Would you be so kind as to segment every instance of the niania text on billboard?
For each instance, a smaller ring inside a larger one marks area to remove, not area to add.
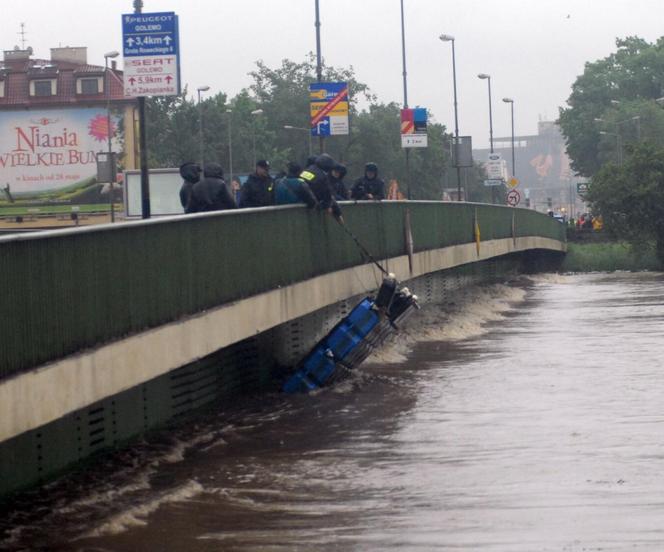
[[[78,183],[96,174],[96,153],[106,149],[108,133],[106,113],[103,108],[72,108],[55,110],[0,112],[0,184],[10,184],[13,193],[31,193],[54,190]],[[111,122],[111,132],[114,136],[118,127],[118,120],[115,116]]]

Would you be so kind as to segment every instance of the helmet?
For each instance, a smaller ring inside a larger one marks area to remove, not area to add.
[[[290,177],[298,177],[302,171],[301,167],[298,163],[294,162],[289,162],[287,166],[288,171],[287,175]]]
[[[316,164],[322,171],[328,172],[335,167],[336,163],[334,160],[329,154],[323,153],[316,158]]]
[[[376,163],[372,162],[368,162],[365,166],[365,172],[373,172],[377,173],[378,171],[378,167]]]
[[[340,178],[344,178],[347,173],[347,169],[345,165],[338,163],[332,168],[340,173]]]

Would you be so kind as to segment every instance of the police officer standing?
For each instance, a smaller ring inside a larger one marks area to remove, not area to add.
[[[385,199],[385,184],[383,180],[378,177],[378,166],[374,162],[370,162],[365,165],[365,172],[364,176],[356,180],[352,188],[351,194],[351,198],[355,200],[381,200]]]
[[[274,182],[269,173],[270,164],[265,160],[259,160],[256,164],[255,172],[249,176],[247,180],[242,187],[240,195],[240,208],[259,207],[274,205]]]
[[[315,163],[311,164],[300,174],[300,178],[304,180],[316,197],[320,209],[331,212],[337,220],[341,220],[342,215],[341,210],[334,197],[334,192],[329,178],[329,174],[336,165],[335,160],[328,154],[323,153],[316,158]]]
[[[333,191],[335,199],[339,201],[349,200],[350,194],[343,180],[347,173],[347,169],[343,164],[337,163],[334,168],[330,171],[329,178]]]

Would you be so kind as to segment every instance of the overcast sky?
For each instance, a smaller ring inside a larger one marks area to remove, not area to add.
[[[614,48],[616,36],[638,35],[654,42],[663,31],[664,1],[656,0],[405,0],[409,105],[429,107],[435,118],[453,128],[453,102],[451,45],[437,40],[442,32],[456,37],[460,133],[472,135],[476,148],[488,144],[488,95],[486,83],[475,76],[481,71],[492,75],[495,136],[509,136],[509,109],[501,100],[505,95],[515,98],[516,134],[536,133],[538,119],[554,119],[568,96],[575,77],[582,73],[584,62],[607,56]],[[314,0],[144,0],[144,11],[174,11],[179,15],[183,81],[193,89],[204,84],[232,95],[250,83],[248,73],[258,58],[273,66],[285,58],[301,61],[308,51],[315,51]],[[328,64],[354,67],[359,80],[366,82],[382,101],[403,101],[399,0],[320,0],[323,56]],[[132,12],[132,0],[0,0],[5,9],[2,19],[3,50],[21,43],[18,34],[20,22],[26,22],[27,42],[39,57],[48,57],[50,46],[87,46],[89,63],[103,65],[103,52],[121,49],[121,14]]]

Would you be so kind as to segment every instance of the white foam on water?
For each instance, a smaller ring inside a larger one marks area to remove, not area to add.
[[[119,513],[115,514],[93,529],[81,536],[75,540],[120,534],[134,527],[147,525],[147,517],[158,510],[162,505],[187,501],[204,492],[202,485],[196,481],[190,480],[185,484],[142,503],[133,506]]]
[[[369,357],[368,362],[386,364],[392,364],[404,362],[415,344],[421,342],[444,341],[455,341],[477,337],[489,331],[485,324],[505,319],[505,313],[513,309],[525,299],[527,291],[521,288],[502,284],[497,284],[486,287],[476,287],[463,294],[459,303],[438,305],[439,304],[426,305],[419,311],[413,314],[404,330],[386,342],[384,346]]]

